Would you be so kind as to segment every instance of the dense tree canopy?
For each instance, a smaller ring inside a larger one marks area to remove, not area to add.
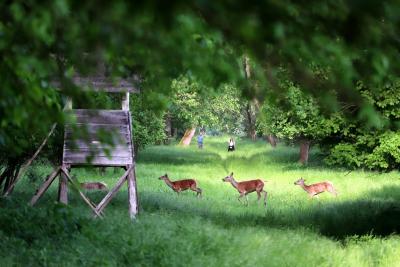
[[[308,150],[311,142],[317,142],[326,137],[338,132],[343,121],[341,115],[336,113],[322,114],[320,104],[310,95],[301,90],[298,86],[294,85],[292,82],[284,81],[281,85],[286,94],[281,97],[266,100],[261,110],[260,118],[258,126],[259,130],[265,135],[273,134],[279,138],[298,142],[302,143],[302,147],[306,146],[302,152],[307,154],[300,155],[300,160],[305,163],[308,158]]]
[[[229,82],[240,88],[248,98],[263,101],[271,92],[281,98],[288,90],[280,88],[279,69],[287,70],[288,80],[312,96],[321,109],[322,113],[342,110],[351,107],[351,112],[341,113],[346,117],[355,120],[354,124],[374,126],[378,118],[397,119],[386,114],[385,101],[380,101],[381,90],[399,74],[398,38],[400,29],[400,3],[393,0],[383,2],[375,0],[359,1],[341,0],[295,2],[290,0],[249,2],[231,1],[169,1],[164,3],[156,1],[88,1],[58,0],[54,1],[17,0],[0,2],[0,69],[2,84],[0,92],[0,155],[6,160],[21,157],[36,143],[31,140],[41,140],[53,122],[63,122],[62,97],[69,96],[82,102],[91,102],[90,98],[73,85],[70,79],[76,73],[89,74],[99,62],[107,64],[107,75],[129,77],[133,74],[140,76],[144,104],[153,110],[166,109],[173,93],[169,83],[184,73],[196,78],[204,88],[220,88],[221,82]],[[239,59],[244,53],[254,61],[254,80],[245,79]],[[362,90],[357,89],[357,83],[362,83],[375,100],[371,102]],[[383,122],[384,136],[392,136],[385,131],[398,132],[398,124],[394,124],[388,129]],[[56,79],[62,81],[62,92],[56,92],[52,83]],[[398,88],[389,86],[394,93],[398,96]],[[382,148],[384,141],[375,141]],[[311,124],[305,126],[304,135],[307,130]]]
[[[223,84],[220,89],[215,92],[209,88],[205,88],[198,82],[191,80],[187,77],[182,76],[172,82],[171,90],[175,93],[171,101],[170,112],[176,124],[182,129],[201,127],[206,127],[227,132],[232,132],[240,128],[240,124],[243,120],[241,112],[242,104],[240,98],[240,94],[237,88],[231,85]],[[205,91],[210,93],[205,95]]]

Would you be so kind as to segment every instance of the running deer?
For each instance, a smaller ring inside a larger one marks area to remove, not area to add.
[[[263,190],[264,185],[263,181],[259,179],[246,181],[238,182],[233,178],[233,172],[229,175],[222,179],[223,182],[230,182],[234,188],[236,188],[240,194],[238,198],[239,202],[241,202],[241,199],[244,195],[246,199],[246,206],[248,206],[248,199],[247,194],[251,193],[255,191],[257,192],[258,197],[258,201],[259,201],[261,197],[261,193],[264,193],[264,205],[266,206],[267,191]]]
[[[168,176],[167,174],[166,174],[158,178],[161,180],[165,180],[163,181],[173,190],[179,194],[182,191],[189,189],[195,192],[197,192],[197,197],[201,197],[202,193],[202,191],[198,186],[197,188],[197,184],[196,180],[192,179],[188,179],[176,181],[171,181]]]
[[[324,192],[327,191],[336,196],[337,196],[337,193],[335,189],[334,188],[332,183],[328,181],[307,185],[305,183],[306,180],[302,178],[293,183],[296,185],[298,185],[300,186],[308,193],[311,198],[318,195],[319,194]]]

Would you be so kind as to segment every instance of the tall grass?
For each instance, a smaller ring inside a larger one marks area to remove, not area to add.
[[[188,148],[173,146],[151,146],[138,156],[137,171],[140,208],[140,216],[132,224],[127,215],[127,194],[125,186],[105,210],[106,215],[104,220],[92,220],[90,211],[75,192],[70,192],[70,206],[56,204],[57,186],[53,186],[33,209],[26,204],[41,179],[25,179],[17,188],[12,198],[0,200],[0,266],[16,265],[75,266],[79,265],[94,266],[126,265],[131,266],[306,266],[400,266],[400,237],[396,234],[400,229],[400,183],[398,171],[385,174],[327,168],[322,165],[318,153],[312,153],[308,167],[297,164],[297,148],[281,145],[274,150],[261,141],[237,140],[235,152],[227,152],[227,138],[206,138],[204,149],[200,150],[194,145]],[[249,195],[250,203],[248,208],[237,202],[238,192],[229,184],[223,183],[221,179],[231,172],[239,180],[258,178],[264,179],[268,193],[267,207],[257,203],[255,194]],[[325,192],[317,199],[310,200],[303,190],[292,183],[300,177],[306,178],[309,183],[330,179],[339,193],[337,199]],[[203,199],[197,199],[194,192],[188,191],[178,195],[157,178],[166,173],[173,179],[196,178],[203,191]],[[73,173],[79,181],[103,181],[111,186],[122,173],[108,169],[103,177],[96,169],[74,169]],[[105,193],[99,192],[87,192],[94,201],[99,201]],[[40,175],[50,170],[50,166],[35,166]]]

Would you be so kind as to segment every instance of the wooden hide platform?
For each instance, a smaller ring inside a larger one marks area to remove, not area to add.
[[[129,109],[129,93],[126,94],[122,104],[122,110],[102,110],[72,109],[68,110],[75,119],[73,122],[65,124],[64,141],[62,165],[54,170],[47,178],[37,191],[29,203],[33,206],[45,192],[59,174],[59,189],[58,198],[60,202],[68,204],[68,184],[72,185],[77,191],[86,204],[91,208],[94,213],[95,217],[101,217],[106,206],[119,190],[126,180],[128,188],[129,214],[134,219],[138,211],[138,201],[137,194],[133,143],[132,138],[131,116]],[[70,169],[80,166],[120,167],[125,169],[124,173],[117,181],[115,185],[97,205],[90,200],[81,190],[78,184],[71,177],[69,173]],[[112,141],[113,145],[109,145],[106,141]]]
[[[119,166],[121,167],[133,164],[133,152],[132,147],[129,111],[119,110],[71,110],[76,119],[75,124],[66,124],[65,127],[63,157],[63,165],[82,165],[105,166]],[[103,138],[109,137],[115,146],[110,146],[101,140],[101,134],[108,135]],[[80,132],[85,138],[76,139],[76,132]]]

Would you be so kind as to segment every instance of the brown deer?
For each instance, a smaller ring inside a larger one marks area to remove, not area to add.
[[[267,191],[263,190],[264,185],[263,181],[259,179],[246,181],[238,182],[233,178],[233,172],[229,175],[222,179],[223,182],[230,182],[234,188],[236,188],[240,194],[238,198],[239,202],[241,202],[241,199],[244,195],[246,199],[246,206],[248,206],[248,199],[247,194],[256,191],[258,196],[258,201],[259,201],[261,197],[261,193],[264,193],[264,205],[266,206]]]
[[[104,191],[108,190],[107,185],[105,183],[101,182],[83,182],[85,183],[80,183],[80,187],[83,189],[90,190],[100,190]]]
[[[306,180],[302,178],[293,183],[296,185],[298,185],[302,187],[309,195],[312,198],[317,195],[326,191],[327,191],[336,196],[337,196],[337,193],[335,189],[334,188],[332,183],[328,181],[307,185],[305,183]]]
[[[189,189],[195,192],[197,192],[197,197],[201,197],[202,195],[202,191],[198,186],[197,188],[197,184],[196,180],[192,179],[188,179],[176,181],[171,181],[168,176],[167,174],[164,175],[158,178],[161,180],[165,180],[163,181],[173,190],[179,194],[182,191]]]

